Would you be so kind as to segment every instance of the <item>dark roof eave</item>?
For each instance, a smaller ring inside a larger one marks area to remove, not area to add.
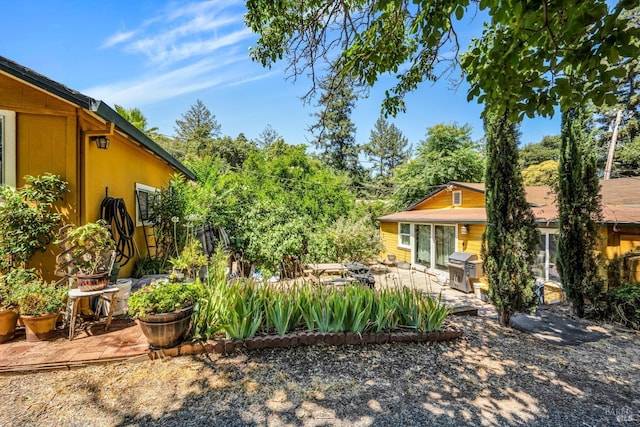
[[[0,70],[41,89],[82,108],[95,113],[104,120],[114,123],[115,127],[128,135],[191,179],[195,179],[195,175],[177,160],[163,149],[146,135],[121,116],[114,110],[102,101],[94,99],[57,82],[52,80],[47,77],[4,57],[0,56]]]
[[[91,110],[105,120],[111,122],[120,130],[131,137],[145,147],[174,167],[191,179],[196,179],[195,175],[181,163],[167,152],[144,133],[134,126],[113,109],[105,103],[97,100],[97,104]]]

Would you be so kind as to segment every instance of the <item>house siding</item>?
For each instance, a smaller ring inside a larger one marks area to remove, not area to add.
[[[484,193],[460,187],[454,186],[451,191],[445,189],[437,193],[415,206],[412,210],[436,209],[451,208],[453,207],[452,191],[462,191],[462,205],[454,208],[464,209],[462,208],[481,208],[485,207]]]
[[[481,248],[482,240],[482,236],[486,228],[485,224],[471,224],[467,225],[468,230],[468,234],[464,235],[461,231],[462,227],[462,224],[458,224],[458,251],[474,253],[480,257]]]
[[[106,124],[97,115],[69,102],[0,71],[0,109],[16,112],[16,182],[19,187],[25,184],[24,175],[59,174],[69,185],[69,190],[55,207],[63,215],[63,223],[81,224],[98,220],[100,213],[100,205],[107,193],[112,197],[124,199],[129,214],[135,222],[136,209],[135,182],[158,188],[166,186],[172,175],[179,172],[176,168],[157,156],[150,150],[118,130],[108,137],[111,142],[108,150],[100,150],[82,134],[86,131],[106,129]],[[53,274],[55,267],[55,257],[59,253],[56,245],[49,245],[46,252],[37,252],[29,266],[41,269],[44,278],[48,280],[60,279]],[[144,256],[146,248],[142,227],[137,227],[134,238],[138,248]],[[134,257],[120,272],[120,277],[127,277],[132,273],[136,259]]]
[[[411,262],[411,250],[399,247],[398,246],[398,223],[396,222],[380,223],[382,245],[383,243],[383,252],[382,256],[385,258],[389,255],[394,255],[398,261]]]

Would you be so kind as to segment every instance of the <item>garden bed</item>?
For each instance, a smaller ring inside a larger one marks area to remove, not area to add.
[[[351,332],[338,333],[303,332],[286,334],[281,336],[276,335],[260,336],[242,339],[215,339],[190,343],[186,342],[172,348],[153,350],[149,351],[149,357],[153,359],[209,353],[228,355],[238,351],[277,348],[288,348],[301,346],[324,345],[338,346],[343,345],[382,344],[400,342],[430,342],[449,341],[463,336],[463,330],[453,329],[436,332],[389,332],[356,334]]]

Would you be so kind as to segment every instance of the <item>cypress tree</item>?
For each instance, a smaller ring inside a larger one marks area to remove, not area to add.
[[[516,312],[526,312],[535,306],[535,281],[530,267],[534,262],[539,246],[539,236],[530,207],[525,198],[524,189],[518,161],[518,151],[517,147],[518,131],[515,124],[508,119],[508,111],[501,116],[488,116],[484,119],[487,144],[486,177],[485,183],[486,195],[487,226],[483,236],[482,253],[484,270],[489,282],[489,296],[500,316],[500,322],[504,325],[509,325],[510,317]]]
[[[586,132],[589,127],[583,108],[579,107],[563,112],[562,119],[561,149],[559,164],[559,178],[557,191],[559,228],[557,265],[567,297],[571,302],[573,313],[580,317],[584,317],[585,297],[593,302],[602,291],[603,281],[599,275],[595,251],[598,243],[598,224],[602,218],[600,197],[595,155]]]

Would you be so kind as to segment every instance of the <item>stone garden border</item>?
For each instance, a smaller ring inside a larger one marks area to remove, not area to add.
[[[260,336],[244,339],[229,340],[225,339],[191,342],[186,342],[172,348],[152,350],[148,353],[149,358],[153,360],[162,358],[209,353],[214,353],[227,355],[240,350],[255,350],[269,348],[285,348],[323,344],[328,345],[346,345],[379,344],[398,342],[430,342],[449,341],[463,336],[463,330],[450,330],[452,331],[428,332],[403,332],[365,333],[359,334],[351,332],[341,333],[330,333],[308,332],[293,333],[280,336],[276,335]]]

